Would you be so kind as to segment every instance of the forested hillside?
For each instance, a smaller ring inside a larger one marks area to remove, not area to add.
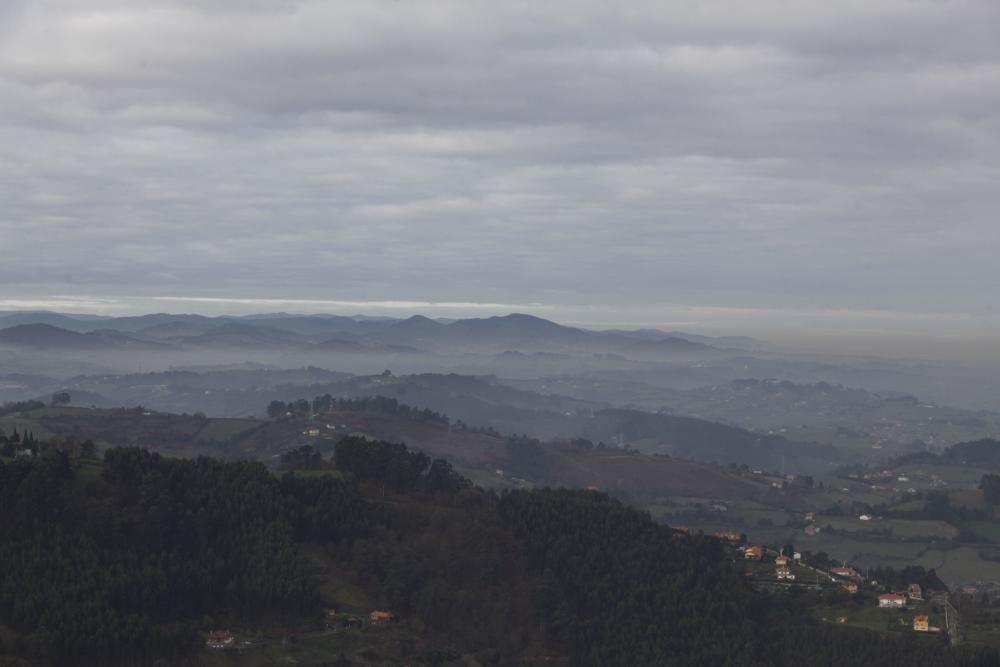
[[[64,453],[0,463],[0,642],[0,655],[23,657],[38,665],[206,664],[204,634],[215,625],[323,627],[324,607],[341,602],[316,586],[320,577],[341,576],[355,582],[374,603],[393,610],[411,639],[403,650],[375,632],[348,639],[347,629],[331,632],[329,642],[344,642],[338,665],[486,665],[553,664],[595,666],[752,665],[995,665],[1000,656],[951,648],[933,638],[892,637],[824,625],[800,612],[809,598],[789,596],[778,600],[750,589],[732,552],[713,538],[679,534],[601,493],[563,490],[521,491],[500,495],[473,487],[446,464],[399,445],[349,438],[339,443],[332,459],[301,456],[314,469],[275,476],[259,463],[167,459],[132,447],[108,450],[102,466],[71,461]],[[365,641],[363,650],[346,649]]]

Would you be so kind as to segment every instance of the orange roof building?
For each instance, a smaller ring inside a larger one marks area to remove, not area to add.
[[[370,613],[369,618],[370,622],[374,624],[384,624],[393,622],[397,619],[394,613],[387,611],[375,610]]]

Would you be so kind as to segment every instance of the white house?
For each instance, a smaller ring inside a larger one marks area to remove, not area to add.
[[[906,596],[895,594],[881,594],[878,599],[879,608],[904,608],[906,605]]]

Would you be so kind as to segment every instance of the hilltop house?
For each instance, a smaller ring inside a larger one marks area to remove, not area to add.
[[[909,585],[908,590],[908,595],[909,599],[917,601],[923,601],[922,589],[919,584],[914,583]]]
[[[859,579],[860,577],[859,573],[851,567],[847,566],[835,567],[830,570],[831,574],[841,577],[853,579]]]
[[[858,584],[853,581],[841,581],[840,585],[842,589],[851,594],[855,594],[858,592],[859,588]]]
[[[779,554],[775,559],[775,565],[778,567],[785,567],[789,564],[789,559],[785,556],[783,554]]]
[[[785,566],[776,568],[776,575],[777,579],[782,580],[795,581],[795,576],[789,567]]]
[[[745,558],[749,560],[761,560],[763,557],[764,551],[762,547],[758,546],[748,546],[745,551]]]
[[[913,622],[913,630],[921,632],[929,632],[930,629],[929,624],[929,617],[925,615],[919,615],[914,617]]]
[[[880,608],[905,608],[907,597],[897,594],[881,594],[878,599],[878,604]]]
[[[235,640],[232,634],[228,631],[213,631],[209,633],[206,643],[206,646],[210,648],[221,649],[230,648],[235,645]]]

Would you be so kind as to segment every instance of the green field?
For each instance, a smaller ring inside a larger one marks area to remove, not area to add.
[[[918,559],[916,564],[929,568],[935,568],[939,576],[949,585],[972,582],[1000,580],[1000,562],[996,562],[985,560],[979,555],[979,548],[965,546],[954,549],[948,550],[929,549]]]
[[[260,426],[262,422],[254,420],[244,419],[214,418],[209,420],[203,429],[197,433],[196,439],[200,441],[215,440],[230,440],[241,434],[245,433]]]
[[[986,521],[967,521],[962,524],[965,529],[974,534],[986,542],[1000,544],[1000,524]]]
[[[817,517],[817,524],[823,526],[829,525],[836,529],[860,534],[889,531],[892,537],[909,539],[932,538],[947,540],[955,537],[958,533],[958,529],[946,522],[937,520],[918,520],[878,519],[867,521],[862,521],[856,518],[835,518]]]

